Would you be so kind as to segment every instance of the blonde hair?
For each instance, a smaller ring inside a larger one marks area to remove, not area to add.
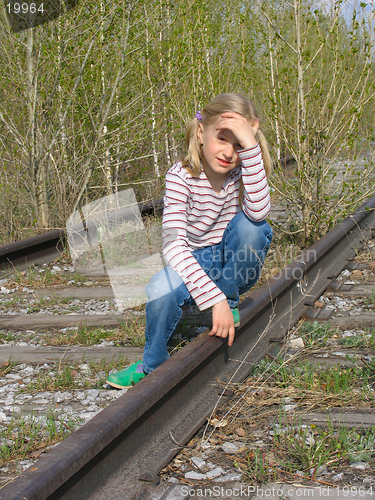
[[[186,156],[182,161],[182,164],[192,176],[199,176],[201,172],[201,162],[203,159],[203,153],[201,144],[198,136],[199,122],[204,126],[208,126],[215,122],[220,115],[226,112],[234,112],[239,114],[246,118],[251,125],[258,118],[257,111],[252,103],[248,98],[236,93],[224,93],[219,95],[207,105],[204,109],[200,111],[202,117],[199,121],[195,116],[187,128],[185,139],[186,145],[188,152]],[[272,169],[272,163],[268,147],[267,142],[262,132],[258,129],[256,136],[255,135],[261,149],[266,176],[269,177]],[[241,177],[239,200],[240,207],[242,207],[244,189]]]

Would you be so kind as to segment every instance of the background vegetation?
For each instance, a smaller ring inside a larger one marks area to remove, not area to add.
[[[163,179],[167,170],[184,150],[183,138],[186,125],[195,112],[220,92],[235,91],[250,96],[258,107],[262,128],[269,141],[275,162],[272,187],[289,214],[289,226],[279,228],[305,245],[316,239],[371,194],[374,187],[373,137],[374,117],[374,38],[373,5],[362,3],[354,9],[341,0],[330,5],[308,0],[262,2],[191,0],[150,2],[146,0],[115,1],[81,0],[77,7],[46,24],[15,34],[10,31],[3,5],[0,10],[0,218],[0,243],[13,241],[50,228],[64,227],[68,216],[80,205],[124,189],[133,188],[139,202],[163,196]],[[296,160],[292,168],[286,168],[283,159],[288,153]]]

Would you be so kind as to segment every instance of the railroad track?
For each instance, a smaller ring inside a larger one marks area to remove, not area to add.
[[[67,244],[66,239],[66,233],[65,229],[56,229],[12,243],[0,246],[0,271],[11,270],[15,268],[20,269],[28,268],[29,265],[42,263],[51,261],[62,253]],[[142,217],[149,215],[161,215],[163,208],[163,200],[159,199],[154,201],[138,205],[139,210]],[[128,215],[124,211],[124,219]]]
[[[295,323],[306,313],[316,320],[328,319],[327,308],[315,307],[317,299],[330,287],[337,290],[341,285],[335,280],[355,254],[355,249],[361,241],[370,237],[375,224],[375,195],[354,213],[283,269],[279,276],[272,278],[241,303],[240,307],[242,322],[236,333],[236,341],[230,349],[221,339],[208,337],[206,332],[197,337],[151,374],[109,406],[37,462],[14,481],[0,490],[0,499],[99,499],[164,498],[172,498],[166,490],[159,497],[149,484],[206,421],[224,393],[225,385],[242,382],[249,374],[253,365],[273,350]]]

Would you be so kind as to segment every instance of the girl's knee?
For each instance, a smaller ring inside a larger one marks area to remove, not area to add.
[[[146,309],[152,310],[160,315],[168,314],[171,309],[177,309],[185,305],[189,305],[193,301],[188,290],[181,277],[174,270],[167,266],[154,276],[151,279],[149,284],[145,288],[146,293],[148,300],[146,305]]]
[[[257,222],[250,219],[242,211],[243,215],[243,222],[240,233],[242,238],[244,239],[244,244],[249,247],[254,249],[256,251],[267,251],[269,247],[272,240],[273,232],[271,227],[265,220]]]
[[[145,290],[149,301],[155,300],[160,298],[166,296],[177,289],[183,282],[179,275],[172,269],[168,266],[164,268],[151,278],[150,283],[146,285]]]

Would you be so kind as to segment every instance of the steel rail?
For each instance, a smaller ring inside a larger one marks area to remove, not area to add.
[[[233,346],[228,348],[227,343],[215,337],[208,337],[207,331],[197,337],[157,369],[39,460],[12,483],[0,489],[0,500],[58,500],[118,500],[149,498],[138,477],[155,476],[206,421],[218,401],[226,382],[239,383],[249,374],[252,366],[273,348],[273,342],[279,342],[288,330],[306,311],[344,268],[355,252],[354,247],[362,239],[367,238],[375,224],[375,195],[353,214],[342,222],[283,269],[280,274],[261,286],[240,304],[241,320]]]
[[[0,270],[4,271],[8,269],[21,268],[31,264],[43,263],[48,259],[52,260],[63,252],[64,243],[66,235],[65,230],[58,229],[40,234],[18,241],[0,246]]]
[[[0,246],[0,271],[11,270],[15,268],[20,269],[24,268],[31,264],[37,264],[46,262],[47,260],[51,261],[62,253],[66,244],[66,229],[56,229],[18,241]],[[143,217],[149,215],[161,213],[163,209],[163,200],[159,199],[147,203],[138,205],[139,211]],[[124,210],[124,219],[128,215]],[[76,232],[79,233],[79,228]]]

